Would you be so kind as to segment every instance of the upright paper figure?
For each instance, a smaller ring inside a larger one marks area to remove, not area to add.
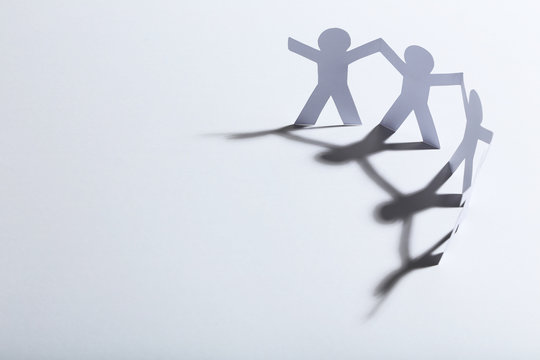
[[[348,71],[349,64],[359,59],[375,53],[379,50],[381,39],[375,40],[347,52],[351,44],[350,35],[345,31],[338,28],[326,29],[319,37],[318,42],[320,51],[291,38],[287,41],[289,50],[318,63],[318,83],[294,124],[306,126],[315,124],[328,99],[332,96],[343,123],[349,125],[360,125],[361,121],[347,83]]]
[[[465,109],[466,119],[466,124],[465,133],[462,141],[448,163],[450,167],[451,173],[455,172],[463,161],[465,165],[462,189],[463,193],[470,188],[472,182],[473,172],[473,162],[479,140],[480,140],[490,145],[493,135],[491,131],[481,126],[483,115],[481,103],[478,93],[474,90],[471,90],[468,100],[464,85],[462,85],[462,95]]]
[[[428,105],[428,99],[431,86],[458,85],[463,83],[463,73],[439,74],[430,74],[434,67],[434,61],[432,55],[426,50],[418,46],[409,46],[405,52],[405,62],[383,41],[381,43],[381,52],[388,60],[403,76],[403,80],[401,93],[382,120],[381,125],[393,131],[397,130],[412,111],[414,111],[416,116],[423,140],[427,144],[440,149],[440,144],[431,114]]]

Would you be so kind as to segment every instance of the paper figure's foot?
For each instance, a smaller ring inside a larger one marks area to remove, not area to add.
[[[433,148],[434,149],[440,149],[440,144],[438,140],[429,140],[423,139],[422,142],[427,145]]]
[[[343,121],[343,124],[347,126],[355,126],[362,125],[361,121],[359,120],[355,120],[351,121]]]
[[[390,123],[383,120],[379,124],[379,126],[381,126],[389,130],[393,133],[395,133],[399,127],[400,126],[394,126]]]
[[[299,127],[307,127],[312,126],[315,124],[309,123],[305,123],[297,121],[292,125]]]

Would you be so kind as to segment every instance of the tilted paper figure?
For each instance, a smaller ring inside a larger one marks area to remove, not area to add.
[[[471,186],[473,175],[473,162],[479,139],[490,145],[493,135],[491,131],[481,126],[483,114],[480,99],[476,91],[472,89],[468,100],[466,93],[465,86],[462,84],[461,88],[466,117],[466,125],[463,139],[450,159],[441,169],[428,185],[419,191],[397,199],[381,207],[380,212],[382,218],[387,219],[391,219],[402,218],[412,213],[432,207],[452,207],[463,206],[465,195]],[[463,162],[465,163],[464,175],[461,194],[439,194],[437,192],[449,179]]]
[[[434,67],[434,61],[432,55],[426,50],[418,46],[409,46],[405,51],[404,61],[390,48],[386,42],[382,41],[380,51],[387,59],[403,76],[403,80],[401,93],[381,121],[381,125],[391,130],[396,131],[401,125],[413,110],[415,113],[422,137],[425,143],[439,149],[440,145],[435,126],[428,105],[428,99],[431,86],[460,85],[463,81],[463,73],[439,74],[430,74]]]
[[[462,85],[462,93],[466,117],[466,126],[463,140],[448,163],[450,167],[450,171],[454,173],[463,161],[465,166],[462,190],[464,192],[469,189],[472,183],[473,171],[473,162],[479,140],[484,142],[490,144],[493,136],[492,132],[481,126],[483,115],[481,103],[478,93],[474,90],[470,91],[469,99],[467,99],[466,91],[464,85]]]
[[[287,41],[289,50],[317,63],[318,67],[318,83],[297,119],[295,125],[314,125],[327,102],[332,96],[343,123],[349,125],[360,125],[361,121],[347,83],[348,71],[349,64],[357,60],[377,52],[380,46],[381,39],[372,41],[354,49],[348,51],[351,41],[349,34],[344,30],[337,28],[326,29],[319,37],[318,42],[320,51],[291,38]]]

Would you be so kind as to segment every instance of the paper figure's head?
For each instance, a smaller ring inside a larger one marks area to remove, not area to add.
[[[318,40],[318,44],[320,49],[326,51],[345,51],[349,48],[351,44],[351,40],[349,34],[345,30],[338,28],[331,28],[322,32]]]
[[[413,72],[420,74],[430,74],[434,67],[434,60],[432,56],[428,51],[423,48],[419,46],[414,45],[408,47],[405,51],[404,57],[407,64]]]
[[[481,102],[478,94],[475,90],[471,90],[469,95],[468,114],[470,118],[469,121],[472,121],[479,124],[481,123],[483,118],[483,114]]]

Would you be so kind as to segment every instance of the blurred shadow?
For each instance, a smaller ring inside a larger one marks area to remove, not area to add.
[[[337,164],[355,160],[357,161],[362,160],[366,157],[383,151],[390,150],[396,151],[403,150],[422,150],[435,149],[435,147],[422,142],[390,143],[385,142],[395,132],[381,125],[377,125],[364,139],[349,145],[336,147],[329,151],[323,153],[318,156],[319,161],[332,164]]]
[[[375,218],[379,221],[384,223],[402,221],[402,229],[399,240],[400,267],[386,275],[376,288],[373,295],[379,299],[367,317],[373,316],[387,297],[399,282],[413,271],[438,265],[444,252],[433,253],[457,231],[460,222],[441,239],[436,241],[434,245],[421,254],[415,257],[410,256],[410,247],[413,216],[430,208],[459,208],[464,206],[463,194],[438,194],[437,192],[448,180],[458,168],[451,161],[447,162],[426,186],[415,192],[404,194],[396,188],[374,168],[368,158],[371,155],[385,151],[403,151],[436,149],[436,147],[422,142],[386,143],[386,140],[395,132],[382,125],[378,125],[373,129],[361,140],[348,145],[338,145],[319,140],[311,139],[301,135],[304,131],[343,126],[309,127],[290,125],[274,129],[252,132],[231,134],[227,137],[234,140],[255,138],[274,135],[282,137],[292,141],[325,149],[325,151],[315,156],[315,160],[324,164],[344,164],[352,161],[357,163],[366,175],[390,196],[391,200],[375,207]],[[452,159],[456,158],[455,153]]]
[[[404,221],[400,240],[400,247],[399,251],[401,259],[401,264],[399,268],[389,273],[377,286],[374,292],[374,296],[378,297],[379,300],[368,314],[367,318],[372,317],[378,310],[389,294],[401,280],[412,272],[416,270],[432,267],[438,265],[443,255],[443,252],[433,253],[453,235],[454,230],[449,231],[447,234],[428,249],[416,257],[410,257],[410,243],[412,222],[412,218],[410,217]]]
[[[453,174],[448,162],[431,181],[422,189],[410,194],[397,194],[392,201],[383,204],[377,207],[376,215],[380,221],[394,221],[400,219],[404,219],[412,215],[430,208],[452,208],[461,207],[462,199],[462,194],[437,194],[436,192]]]

